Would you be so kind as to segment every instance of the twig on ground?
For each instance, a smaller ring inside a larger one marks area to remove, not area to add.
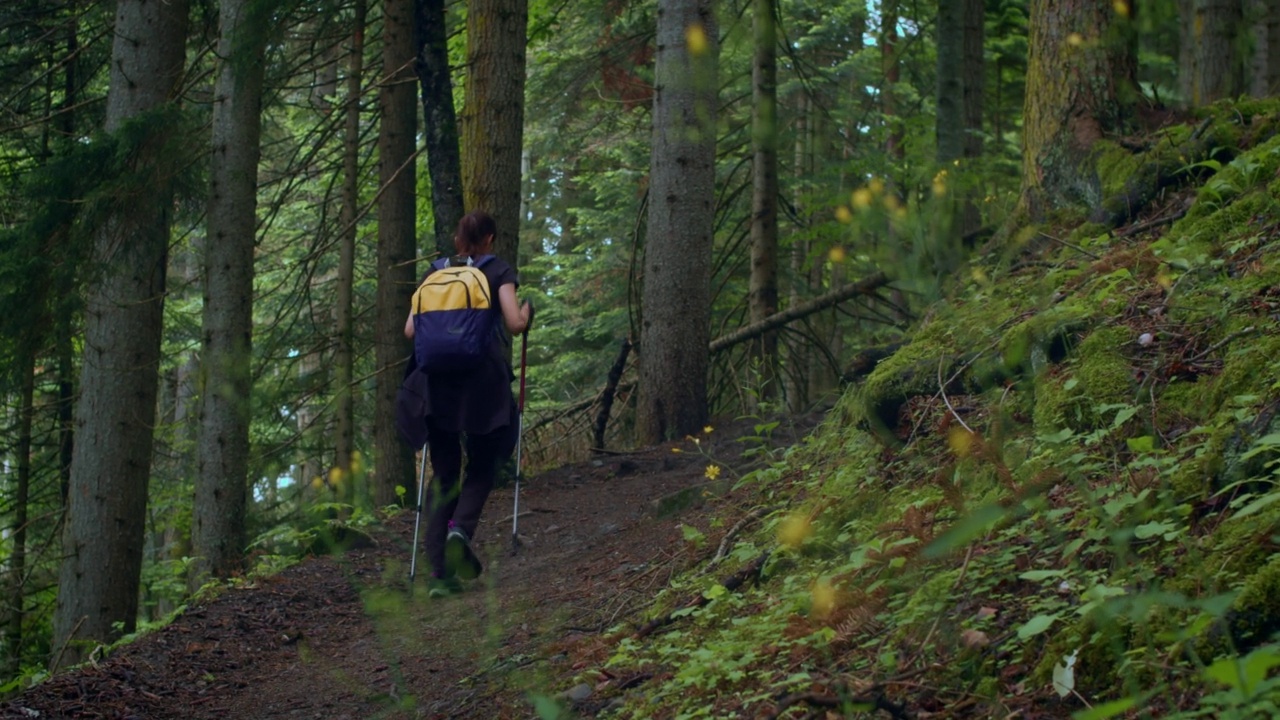
[[[1099,256],[1071,243],[1065,241],[1041,231],[1038,234],[1052,241],[1070,249],[1074,250],[1095,260],[1099,260],[1101,256]]]
[[[767,513],[764,507],[758,507],[742,518],[726,532],[719,545],[716,553],[699,573],[699,575],[705,574],[710,571],[712,567],[724,558],[727,554],[729,545],[739,532],[750,522],[761,517]]]
[[[1194,356],[1188,360],[1189,363],[1197,361],[1214,352],[1234,340],[1242,336],[1256,332],[1257,328],[1254,326],[1250,326],[1242,330],[1229,335],[1200,353]]]
[[[942,371],[944,360],[940,356],[937,374],[937,378],[939,386],[939,394],[945,405],[952,415],[966,431],[972,435],[973,431],[959,415],[948,399],[942,379]]]
[[[67,648],[69,644],[85,621],[87,620],[88,616],[84,614],[74,626],[64,642],[50,669],[50,675],[56,674]]]

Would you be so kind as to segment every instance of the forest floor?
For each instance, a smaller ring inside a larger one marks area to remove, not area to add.
[[[715,542],[698,546],[685,540],[681,525],[696,527],[713,541],[751,510],[744,493],[733,489],[732,473],[746,468],[744,437],[755,436],[752,421],[736,421],[703,436],[622,454],[611,453],[526,478],[520,490],[519,549],[512,542],[513,487],[500,488],[491,495],[476,540],[487,570],[459,596],[429,599],[421,572],[412,588],[407,581],[415,515],[402,511],[375,532],[376,544],[337,555],[307,558],[277,575],[225,591],[206,603],[193,604],[172,623],[110,653],[108,657],[62,673],[0,705],[0,717],[218,720],[305,718],[340,720],[447,718],[535,718],[539,702],[576,707],[579,715],[595,715],[597,686],[573,680],[590,664],[583,649],[594,647],[597,662],[603,636],[611,627],[636,627],[646,620],[644,609],[673,573],[715,552]],[[794,444],[821,418],[815,416],[781,425],[769,440],[778,447]],[[705,475],[711,459],[729,469],[715,482]],[[593,683],[630,683],[641,679],[597,677]]]

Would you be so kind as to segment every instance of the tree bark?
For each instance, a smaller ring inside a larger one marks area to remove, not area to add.
[[[424,136],[430,182],[435,250],[446,257],[454,253],[453,237],[458,222],[464,213],[458,125],[453,100],[453,85],[450,74],[447,40],[446,11],[444,0],[415,0],[415,67],[421,87],[424,122]]]
[[[4,668],[7,677],[15,677],[21,669],[25,614],[26,543],[32,460],[36,360],[34,352],[29,350],[22,354],[22,386],[19,404],[16,457],[17,463],[17,475],[11,502],[13,519],[10,537],[12,549],[8,562],[8,581],[9,613],[6,620]]]
[[[1224,98],[1237,96],[1244,88],[1243,59],[1236,40],[1244,31],[1243,0],[1179,0],[1180,14],[1183,20],[1181,25],[1180,76],[1185,100],[1190,107],[1200,107]]]
[[[265,50],[271,18],[263,15],[253,0],[224,0],[220,6],[218,55],[221,59],[214,91],[211,172],[204,254],[204,281],[201,386],[197,472],[191,534],[195,557],[190,580],[194,590],[210,575],[224,579],[241,569],[246,540],[245,520],[250,443],[252,318],[258,171]]]
[[[91,643],[111,640],[135,629],[162,331],[166,263],[175,161],[163,156],[164,145],[174,131],[174,123],[156,120],[153,112],[172,100],[183,70],[188,0],[121,0],[117,3],[108,95],[105,110],[105,130],[115,135],[128,122],[138,120],[145,136],[130,152],[130,171],[149,174],[144,190],[120,199],[95,230],[93,257],[106,274],[88,289],[77,438],[75,443],[63,536],[63,551],[54,621],[53,646],[66,664],[78,661]]]
[[[355,246],[358,232],[360,113],[366,7],[366,0],[354,0],[355,15],[351,46],[348,57],[347,94],[343,148],[343,182],[340,219],[342,234],[339,243],[335,315],[337,344],[334,361],[335,421],[335,467],[339,469],[337,493],[340,501],[349,502],[354,499],[353,486],[349,474],[354,446],[354,342],[353,307]]]
[[[518,263],[525,78],[528,0],[469,0],[467,17],[468,65],[464,110],[461,120],[464,202],[467,210],[484,210],[493,217],[498,227],[493,252],[516,267]]]
[[[1250,93],[1257,98],[1271,97],[1280,92],[1280,6],[1273,0],[1250,0],[1250,22],[1246,24],[1252,29],[1253,49],[1250,65]]]
[[[812,99],[802,91],[795,102],[796,111],[794,155],[794,180],[795,194],[793,200],[797,216],[807,220],[809,213],[805,203],[806,187],[814,176],[813,127],[816,113]],[[788,408],[798,414],[808,403],[808,369],[810,365],[811,347],[801,338],[794,335],[784,343],[787,358],[779,367]],[[791,239],[790,266],[791,281],[788,297],[788,307],[797,307],[809,293],[808,253],[809,243],[803,236]]]
[[[880,45],[883,81],[881,91],[881,109],[886,127],[885,150],[891,160],[901,160],[903,156],[903,132],[898,103],[896,86],[900,79],[900,69],[898,45],[899,36],[897,31],[899,0],[884,0],[881,5]]]
[[[412,348],[403,335],[404,318],[410,305],[415,282],[416,230],[416,108],[412,66],[416,51],[413,34],[414,0],[385,0],[383,7],[383,83],[380,88],[381,121],[379,139],[379,169],[381,192],[379,200],[375,349],[376,379],[375,425],[376,470],[373,494],[377,507],[395,503],[397,484],[407,489],[414,487],[413,451],[400,441],[395,425],[395,400],[402,376],[402,365]]]
[[[759,323],[778,311],[778,139],[776,29],[774,0],[753,0],[753,31],[754,37],[752,127],[753,151],[753,175],[751,232],[751,273],[749,283],[749,315],[751,323]],[[780,395],[777,385],[778,341],[776,332],[765,332],[753,344],[752,355],[759,367],[758,399],[768,399]]]
[[[1112,27],[1114,8],[1110,0],[1032,0],[1029,24],[1031,28],[1024,116],[1023,187],[1017,217],[1026,216],[1038,220],[1054,209],[1073,206],[1088,208],[1092,216],[1106,211],[1092,151],[1094,143],[1108,134],[1120,132],[1126,111],[1121,101],[1120,87],[1133,83],[1132,55],[1126,44],[1114,42]]]
[[[641,443],[654,443],[700,430],[708,416],[707,384],[710,307],[710,268],[714,228],[715,192],[714,184],[718,69],[718,35],[713,0],[659,0],[647,240],[644,257],[637,437]]]

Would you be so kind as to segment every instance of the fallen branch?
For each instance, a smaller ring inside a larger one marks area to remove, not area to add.
[[[710,354],[714,354],[740,343],[754,338],[767,332],[809,315],[860,295],[873,295],[876,290],[888,284],[889,280],[884,273],[878,272],[857,282],[845,286],[807,302],[774,314],[762,321],[737,330],[712,341],[709,347]]]
[[[605,432],[618,385],[626,365],[627,359],[633,345],[630,338],[626,338],[622,342],[619,354],[608,374],[606,386],[600,397],[600,405],[594,428],[594,448],[601,449],[605,447]]]
[[[765,508],[757,507],[741,519],[726,532],[719,545],[716,553],[698,575],[706,574],[716,564],[727,555],[728,548],[734,537],[750,522],[761,517],[766,514]]]

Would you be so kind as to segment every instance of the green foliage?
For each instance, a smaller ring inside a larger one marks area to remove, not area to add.
[[[1252,153],[1271,154],[1271,141],[1236,154],[1240,192],[1200,199],[1205,209],[1176,224],[1160,240],[1107,238],[1089,230],[1091,260],[1068,248],[1046,248],[1054,269],[1032,279],[986,267],[991,281],[968,283],[917,327],[910,343],[844,396],[817,434],[781,458],[767,483],[743,482],[760,493],[758,502],[791,506],[736,542],[748,550],[733,559],[746,564],[760,548],[775,548],[758,581],[729,592],[707,587],[698,570],[675,578],[650,612],[669,613],[675,599],[697,590],[709,602],[677,611],[674,624],[644,641],[621,639],[609,664],[614,674],[641,668],[662,679],[625,696],[616,717],[736,716],[758,712],[787,693],[856,696],[858,687],[879,687],[908,706],[926,699],[908,686],[892,691],[901,676],[970,705],[978,715],[1005,715],[1027,706],[1054,707],[1081,719],[1128,716],[1139,708],[1160,717],[1268,717],[1275,713],[1280,563],[1273,540],[1280,532],[1280,419],[1277,415],[1275,273],[1280,250],[1258,219],[1275,216],[1256,200],[1271,176],[1250,171]],[[974,355],[999,357],[1002,383],[990,388],[978,379],[946,384],[983,364]],[[898,399],[886,413],[881,398]]]

